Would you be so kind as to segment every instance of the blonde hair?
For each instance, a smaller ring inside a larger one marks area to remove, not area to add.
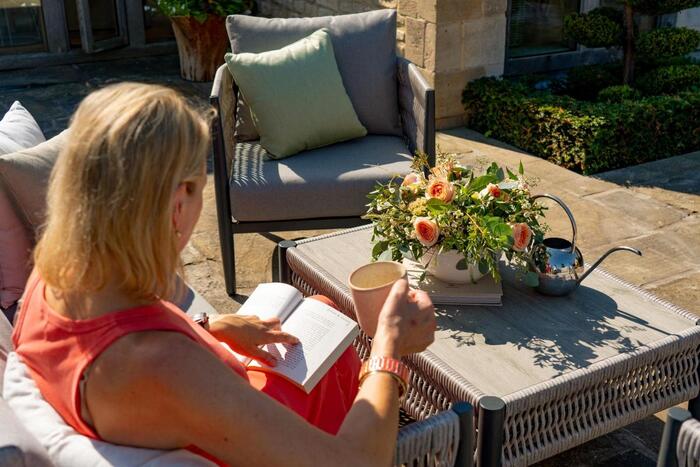
[[[209,144],[209,126],[206,116],[190,107],[177,92],[162,86],[122,82],[93,92],[83,100],[72,118],[65,147],[61,151],[50,179],[47,203],[47,220],[34,254],[36,268],[47,284],[65,293],[99,291],[110,281],[115,281],[122,292],[135,299],[173,298],[175,291],[175,273],[182,269],[172,220],[174,192],[180,183],[203,173]]]

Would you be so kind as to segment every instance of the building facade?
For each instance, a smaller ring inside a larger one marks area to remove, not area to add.
[[[279,17],[318,16],[360,12],[381,8],[395,8],[398,12],[397,46],[399,53],[418,65],[436,90],[436,110],[438,129],[460,125],[464,119],[460,93],[468,81],[484,76],[497,76],[556,70],[583,64],[600,62],[610,58],[610,52],[602,49],[587,49],[562,39],[563,16],[573,12],[590,10],[610,0],[257,0],[258,15]],[[98,55],[135,55],[175,50],[169,20],[157,11],[154,0],[0,0],[0,69],[45,65],[49,63],[89,60]],[[700,29],[700,8],[649,20]]]

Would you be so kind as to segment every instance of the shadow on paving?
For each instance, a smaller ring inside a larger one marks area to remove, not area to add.
[[[700,195],[700,173],[697,169],[700,158],[700,151],[688,154],[663,159],[627,168],[619,169],[595,175],[599,179],[630,187],[653,187],[690,194]]]

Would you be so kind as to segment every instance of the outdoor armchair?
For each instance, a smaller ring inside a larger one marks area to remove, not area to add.
[[[677,407],[673,407],[668,410],[667,418],[663,433],[661,445],[658,458],[657,467],[700,467],[700,420],[693,418],[691,412]]]
[[[249,112],[242,104],[239,89],[224,64],[216,73],[210,100],[217,112],[212,125],[214,178],[220,241],[227,293],[233,297],[236,292],[234,233],[263,232],[350,227],[366,223],[361,217],[366,210],[367,196],[378,181],[385,182],[395,176],[409,173],[414,153],[423,151],[433,163],[435,155],[434,91],[414,64],[395,55],[395,10],[380,10],[354,15],[314,18],[272,19],[233,16],[228,18],[227,25],[233,52],[260,52],[284,46],[319,28],[326,27],[330,30],[341,76],[350,96],[366,91],[376,97],[377,111],[352,101],[358,116],[370,133],[365,137],[303,152],[282,160],[271,160],[257,141],[246,137],[240,129],[250,117]],[[390,49],[390,62],[383,73],[395,82],[383,96],[376,81],[369,76],[384,65],[362,55],[368,47]],[[378,118],[382,106],[395,109],[396,131],[372,133],[372,124],[380,126],[385,119]],[[304,118],[304,109],[299,109],[299,118]],[[384,28],[377,34],[376,25]]]

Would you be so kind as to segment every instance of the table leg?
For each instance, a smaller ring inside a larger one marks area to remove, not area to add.
[[[291,279],[290,276],[290,269],[286,257],[286,253],[288,249],[296,247],[296,242],[289,240],[284,240],[279,242],[277,247],[278,249],[278,267],[279,281],[285,283],[289,284]]]
[[[662,437],[657,463],[657,467],[677,467],[676,446],[681,425],[690,417],[687,411],[676,407],[673,407],[668,410],[667,418]]]
[[[688,409],[695,419],[700,419],[700,393],[699,395],[692,399],[688,402]]]
[[[478,439],[479,446],[477,464],[478,467],[497,467],[501,465],[504,437],[505,407],[505,403],[501,398],[493,396],[485,396],[479,402],[479,416]]]

